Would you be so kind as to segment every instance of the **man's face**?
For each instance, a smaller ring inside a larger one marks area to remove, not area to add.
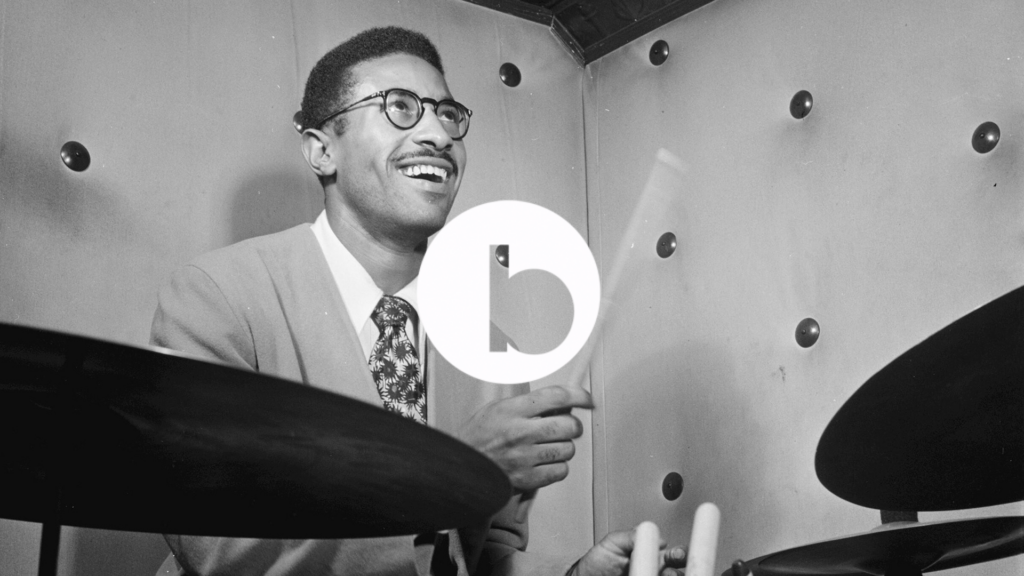
[[[459,188],[466,162],[465,144],[461,141],[453,140],[439,121],[431,104],[424,104],[424,114],[415,126],[407,130],[399,129],[389,122],[382,109],[383,99],[378,97],[357,106],[346,114],[346,127],[342,135],[333,139],[337,161],[337,188],[347,216],[375,239],[408,244],[421,242],[444,225]],[[452,98],[443,76],[432,66],[420,58],[405,54],[395,54],[361,63],[352,70],[357,83],[343,107],[377,91],[402,88],[438,101]]]

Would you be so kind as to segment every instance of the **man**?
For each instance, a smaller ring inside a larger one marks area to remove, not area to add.
[[[466,164],[465,138],[471,113],[451,97],[437,50],[423,35],[396,27],[364,31],[326,54],[310,73],[303,101],[302,154],[325,190],[325,210],[314,223],[237,244],[204,256],[178,272],[160,294],[152,335],[153,343],[296,380],[361,399],[447,431],[491,458],[510,476],[516,495],[489,525],[436,536],[340,540],[277,540],[168,536],[178,570],[187,574],[390,574],[408,576],[430,573],[565,573],[570,563],[547,563],[520,552],[527,546],[526,505],[519,501],[522,494],[564,479],[583,425],[568,410],[593,407],[589,394],[580,388],[550,387],[512,397],[515,387],[461,383],[458,394],[450,393],[455,380],[468,381],[430,351],[415,316],[416,279],[428,237],[443,227],[458,190]],[[628,532],[611,534],[570,568],[581,576],[618,576],[627,564],[633,540]],[[678,549],[669,558],[682,559]]]

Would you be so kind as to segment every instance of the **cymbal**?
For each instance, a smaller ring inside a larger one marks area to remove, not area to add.
[[[861,386],[838,411],[824,431],[817,448],[814,467],[822,484],[841,498],[866,507],[884,510],[934,511],[973,508],[1024,500],[1024,286],[963,316],[895,359]]]
[[[6,488],[0,498],[0,518],[129,531],[260,538],[346,538],[414,534],[475,524],[487,519],[508,501],[512,490],[507,476],[485,456],[449,436],[366,403],[298,383],[195,359],[163,349],[133,347],[43,330],[0,324],[0,482]]]
[[[1024,553],[1024,516],[1013,516],[921,523],[902,523],[898,526],[885,525],[869,532],[820,542],[766,555],[746,562],[755,576],[782,576],[813,575],[817,576],[906,575],[942,570],[994,560]],[[730,576],[731,572],[727,570],[722,576]]]

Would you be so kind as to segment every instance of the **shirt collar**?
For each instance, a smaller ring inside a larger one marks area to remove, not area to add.
[[[367,271],[336,236],[331,228],[326,215],[326,211],[322,211],[311,227],[324,254],[356,333],[360,331],[371,315],[384,293],[374,282]],[[418,276],[394,295],[404,299],[417,309]]]

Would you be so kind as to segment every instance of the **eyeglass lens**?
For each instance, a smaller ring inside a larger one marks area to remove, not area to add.
[[[415,94],[401,89],[393,89],[387,95],[385,106],[385,111],[390,121],[400,128],[407,129],[412,128],[420,119],[423,113],[422,104]],[[454,138],[462,138],[468,130],[468,115],[457,105],[450,101],[444,101],[437,104],[435,113],[447,133]]]

